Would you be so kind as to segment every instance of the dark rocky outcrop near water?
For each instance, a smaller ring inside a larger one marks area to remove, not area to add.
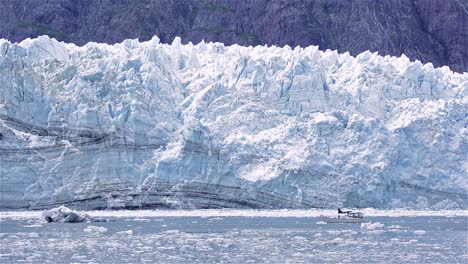
[[[377,51],[382,55],[397,55],[406,54],[410,59],[431,62],[436,66],[447,65],[453,70],[460,72],[468,70],[468,1],[460,0],[361,0],[357,1],[347,0],[150,0],[133,1],[127,0],[47,0],[1,0],[0,5],[0,37],[15,41],[46,34],[60,40],[81,44],[91,41],[111,43],[119,42],[127,38],[149,39],[154,35],[158,35],[163,42],[172,42],[175,36],[181,36],[183,42],[218,41],[227,44],[256,45],[260,44],[300,46],[319,45],[321,49],[336,49],[342,52],[349,51],[353,56],[365,50]]]

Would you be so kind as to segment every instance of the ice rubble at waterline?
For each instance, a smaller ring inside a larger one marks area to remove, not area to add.
[[[350,207],[413,208],[466,208],[468,180],[466,176],[468,75],[455,73],[446,67],[438,68],[402,57],[380,56],[376,53],[365,52],[355,57],[312,46],[306,48],[225,46],[219,43],[182,44],[179,37],[170,45],[159,43],[157,36],[146,42],[127,40],[115,45],[89,43],[82,47],[41,36],[18,43],[0,40],[0,159],[0,204],[3,209],[52,207],[62,204],[83,209],[153,207],[214,208],[228,207],[245,208],[303,208],[336,206],[338,190],[343,204]]]

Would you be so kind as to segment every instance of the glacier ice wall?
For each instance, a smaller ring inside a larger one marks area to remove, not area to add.
[[[467,208],[467,139],[468,74],[453,73],[447,68],[435,68],[430,64],[411,62],[404,56],[397,58],[365,52],[356,57],[331,51],[319,51],[317,47],[297,48],[225,46],[219,43],[182,44],[179,37],[171,45],[160,44],[157,36],[147,42],[129,40],[113,45],[89,43],[82,47],[64,43],[44,36],[15,43],[0,39],[0,208],[43,208],[63,204],[86,209],[107,208],[172,207],[201,208],[231,207],[246,208],[298,208],[346,206],[357,207]]]

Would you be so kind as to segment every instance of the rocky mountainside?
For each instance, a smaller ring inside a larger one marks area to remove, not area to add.
[[[411,208],[468,208],[466,155],[468,151],[467,138],[468,73],[454,73],[446,67],[439,68],[411,61],[405,56],[397,58],[365,52],[356,57],[331,51],[320,52],[317,47],[297,48],[225,46],[221,43],[182,44],[179,37],[170,45],[161,44],[156,36],[146,43],[131,39],[115,45],[89,43],[82,47],[64,43],[44,36],[16,44],[0,38],[0,208],[39,208],[67,204],[86,209],[152,207],[214,208],[221,207],[260,208],[301,208],[346,206],[350,207]]]
[[[150,0],[133,1],[96,0],[1,0],[0,5],[0,37],[15,41],[46,34],[57,39],[82,45],[90,41],[114,43],[127,39],[149,40],[153,35],[158,35],[164,43],[169,43],[177,36],[181,36],[183,42],[218,41],[226,44],[296,46],[319,45],[321,50],[330,49],[355,55],[366,50],[377,51],[382,55],[394,55],[399,56],[403,53],[411,59],[432,63],[436,66],[447,65],[453,70],[463,72],[468,70],[468,2],[463,0],[361,0],[357,1],[347,0]]]

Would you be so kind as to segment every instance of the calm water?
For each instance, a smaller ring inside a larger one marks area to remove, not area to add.
[[[362,225],[356,224],[322,224],[319,218],[311,217],[147,217],[143,218],[127,217],[115,218],[116,222],[105,223],[49,224],[39,224],[35,218],[16,219],[2,218],[0,224],[0,263],[30,262],[35,263],[221,263],[332,263],[340,262],[404,263],[467,263],[467,217],[418,216],[420,217],[367,217],[373,224]]]

